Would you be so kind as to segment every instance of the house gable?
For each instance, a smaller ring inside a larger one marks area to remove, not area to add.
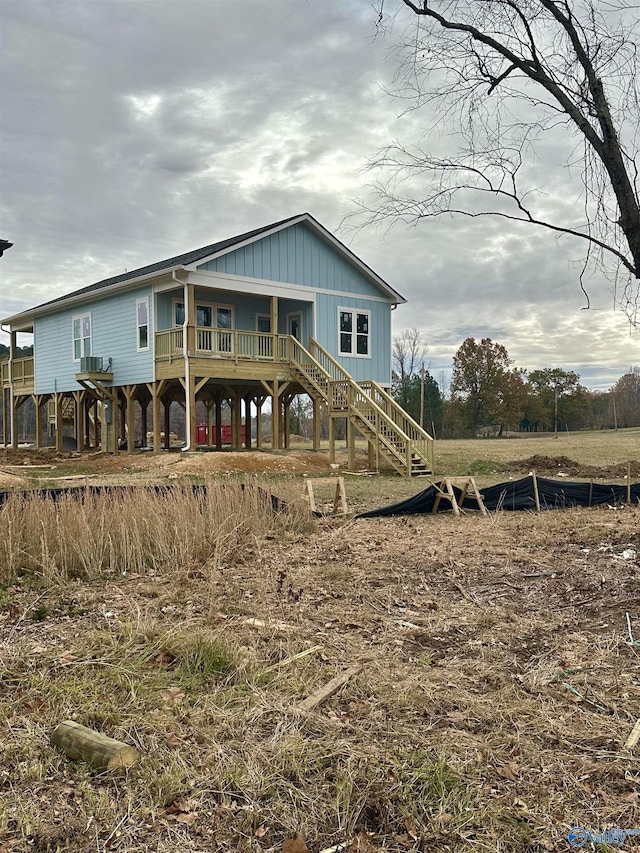
[[[404,302],[403,298],[309,216],[305,214],[299,221],[279,228],[272,233],[254,239],[237,248],[229,248],[203,263],[197,265],[196,269],[216,272],[248,278],[289,283],[320,290],[331,290],[366,298],[385,299],[393,303]]]

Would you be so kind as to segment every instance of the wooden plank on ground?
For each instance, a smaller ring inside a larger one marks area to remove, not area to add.
[[[354,676],[360,673],[362,666],[358,664],[351,667],[347,670],[334,678],[324,686],[320,688],[304,700],[297,706],[297,710],[303,713],[308,713],[314,710],[328,698],[335,693]]]

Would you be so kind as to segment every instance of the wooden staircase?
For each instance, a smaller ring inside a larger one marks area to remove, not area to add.
[[[433,438],[413,420],[380,385],[374,382],[356,382],[332,356],[312,338],[309,351],[296,339],[290,336],[288,344],[288,358],[291,365],[298,373],[301,383],[310,393],[323,399],[329,408],[330,417],[346,417],[379,451],[382,457],[402,475],[408,477],[423,476],[433,473]]]

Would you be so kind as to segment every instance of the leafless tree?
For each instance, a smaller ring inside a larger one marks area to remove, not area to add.
[[[602,270],[613,282],[615,302],[636,325],[639,319],[640,211],[638,188],[640,105],[638,82],[638,29],[635,9],[629,2],[600,0],[377,0],[378,27],[403,32],[397,47],[398,69],[393,94],[406,100],[406,112],[424,107],[431,124],[418,144],[391,143],[370,162],[371,170],[383,170],[373,186],[373,199],[360,203],[369,222],[410,221],[450,214],[473,217],[489,215],[534,224],[584,242],[581,285],[588,270]],[[541,190],[540,163],[546,145],[556,152],[561,144],[571,149],[555,188],[564,198],[552,198]],[[443,126],[447,129],[446,154],[437,151]]]
[[[417,328],[405,329],[394,337],[392,352],[394,369],[400,382],[403,383],[418,373],[424,362],[427,351],[427,346],[423,339],[422,334]]]

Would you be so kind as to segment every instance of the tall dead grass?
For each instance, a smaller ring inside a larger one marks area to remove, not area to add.
[[[196,569],[212,561],[220,563],[246,544],[270,533],[308,530],[312,522],[304,505],[288,503],[280,512],[273,509],[270,493],[253,485],[243,489],[238,485],[209,482],[202,490],[178,486],[162,493],[151,489],[117,490],[96,495],[88,491],[64,495],[56,499],[36,494],[11,496],[0,509],[0,583],[5,585],[24,575],[38,577],[52,585],[73,578],[93,579],[108,571],[120,573],[155,573],[172,569]]]

